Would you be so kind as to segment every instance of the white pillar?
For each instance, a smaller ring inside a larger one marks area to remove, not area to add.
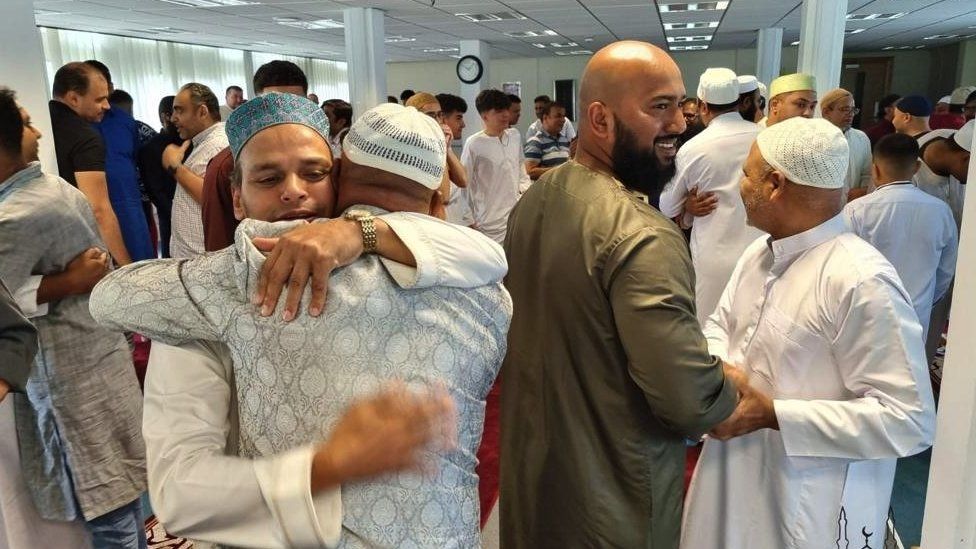
[[[14,90],[21,105],[25,107],[30,114],[34,125],[41,131],[43,137],[40,141],[40,158],[44,170],[49,173],[57,174],[58,170],[50,121],[48,102],[51,96],[51,89],[45,70],[45,56],[39,31],[35,23],[33,0],[3,0],[0,4],[0,72],[3,76],[0,84]]]
[[[964,209],[955,279],[960,282],[953,289],[952,312],[943,372],[935,443],[931,463],[922,531],[922,547],[926,549],[971,549],[976,546],[976,370],[971,361],[976,352],[976,286],[970,282],[976,278],[976,200],[970,198]],[[970,160],[968,181],[976,181],[976,161]],[[972,143],[976,147],[976,135]]]
[[[803,0],[801,15],[801,28],[798,63],[798,72],[813,74],[817,78],[818,98],[828,91],[839,86],[844,42],[844,33],[848,4],[848,0]]]
[[[757,45],[757,53],[756,76],[758,80],[768,86],[772,80],[780,75],[781,67],[781,60],[783,36],[783,28],[775,27],[771,28],[758,29]]]
[[[373,8],[346,8],[343,12],[345,31],[345,47],[348,71],[350,103],[356,116],[377,105],[386,101],[386,73],[384,17],[383,11]]]
[[[253,64],[253,58],[251,50],[245,50],[243,59],[244,61],[244,72],[246,76],[244,86],[246,94],[246,98],[253,99],[256,95],[253,85],[253,79],[256,69]]]
[[[479,40],[461,40],[459,44],[459,53],[461,57],[472,55],[480,59],[483,66],[483,73],[479,81],[469,84],[459,81],[460,95],[467,103],[468,109],[464,117],[466,127],[463,133],[463,139],[483,129],[483,124],[475,106],[475,99],[481,91],[490,87],[490,78],[489,74],[490,56],[489,43]]]

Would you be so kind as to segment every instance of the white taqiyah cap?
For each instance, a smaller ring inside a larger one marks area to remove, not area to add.
[[[732,70],[725,68],[709,68],[701,75],[697,92],[698,98],[706,103],[714,105],[724,105],[735,103],[739,98],[739,83],[736,75]]]
[[[446,142],[440,125],[432,118],[419,112],[416,108],[384,103],[365,112],[350,128],[343,142],[343,156],[356,163],[403,176],[434,190],[439,188],[446,165]]]
[[[759,88],[759,84],[758,80],[755,76],[751,75],[738,75],[739,93],[742,94],[752,92]]]
[[[841,131],[833,124],[822,118],[809,119],[802,117],[794,117],[769,127],[758,134],[756,142],[762,156],[773,168],[781,172],[793,183],[825,189],[837,189],[844,186],[850,158],[850,150],[846,139]]]
[[[937,102],[938,103],[950,104],[951,99],[951,95],[946,95],[939,99]]]

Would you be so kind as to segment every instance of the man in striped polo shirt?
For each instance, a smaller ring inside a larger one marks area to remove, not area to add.
[[[547,106],[541,120],[541,130],[529,136],[524,147],[526,170],[532,180],[536,180],[550,169],[568,161],[570,154],[570,142],[561,132],[566,121],[566,108],[558,102],[551,102]]]

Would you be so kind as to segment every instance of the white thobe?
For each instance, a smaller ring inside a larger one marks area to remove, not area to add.
[[[856,188],[864,188],[872,191],[872,149],[870,140],[864,132],[855,128],[849,128],[844,134],[848,142],[850,153],[850,160],[844,188],[845,198],[847,191]]]
[[[843,211],[850,230],[877,248],[894,267],[910,297],[923,329],[923,339],[927,334],[933,304],[943,297],[951,285],[957,256],[957,231],[951,211],[945,203],[933,197],[906,181],[884,185],[868,196],[848,204]]]
[[[763,232],[746,224],[746,214],[739,190],[743,165],[759,130],[756,124],[743,119],[735,110],[717,117],[700,133],[683,145],[676,157],[677,173],[661,195],[659,205],[660,211],[670,219],[681,215],[688,192],[696,186],[700,193],[713,192],[718,199],[716,210],[708,215],[700,217],[685,216],[685,221],[692,225],[690,249],[695,271],[696,312],[701,326],[714,310],[741,254]]]
[[[520,133],[515,129],[510,128],[497,137],[491,137],[480,131],[467,139],[460,160],[468,175],[468,186],[458,199],[466,199],[474,227],[499,244],[504,241],[509,214],[521,195],[532,183],[526,171]]]
[[[309,482],[314,446],[306,445],[275,456],[253,460],[237,457],[237,412],[234,370],[229,348],[216,342],[193,342],[174,347],[154,341],[146,377],[142,432],[146,440],[150,497],[157,516],[170,534],[234,546],[272,549],[334,547],[339,539],[343,514],[340,488],[312,494]],[[493,242],[472,231],[415,213],[394,213],[381,216],[416,257],[416,269],[383,260],[391,275],[402,288],[445,286],[472,288],[500,281],[508,270],[503,250]],[[103,297],[95,297],[96,310]]]
[[[881,546],[897,458],[920,452],[932,443],[935,427],[934,402],[927,371],[920,325],[893,267],[866,242],[846,230],[842,214],[812,229],[781,240],[759,239],[746,250],[705,330],[710,352],[744,369],[753,387],[771,396],[780,430],[763,429],[725,442],[708,438],[689,491],[681,543],[683,549],[824,549],[850,538],[852,547],[863,546],[862,528],[871,535],[872,548]]]

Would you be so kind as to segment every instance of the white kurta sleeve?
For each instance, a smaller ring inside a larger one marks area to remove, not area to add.
[[[787,455],[794,457],[828,457],[858,460],[909,456],[932,445],[935,429],[935,407],[925,357],[921,327],[907,297],[903,294],[894,278],[879,275],[864,280],[844,297],[833,323],[838,329],[832,345],[836,365],[851,396],[850,400],[774,400],[774,406]]]
[[[732,301],[738,284],[742,261],[737,264],[713,312],[706,321],[703,330],[710,354],[720,358],[727,362],[731,361],[728,350],[729,340],[729,323],[731,316]]]
[[[944,223],[946,226],[945,230],[949,236],[941,254],[939,264],[936,273],[935,290],[934,292],[933,303],[937,302],[944,297],[951,285],[955,272],[958,250],[958,235],[954,220],[950,212],[945,216]]]
[[[419,213],[397,212],[381,216],[414,255],[418,267],[413,268],[382,258],[383,263],[399,285],[404,288],[423,288],[439,286],[471,288],[501,281],[507,273],[507,261],[502,247],[480,232]]]
[[[227,348],[215,343],[191,342],[179,347],[154,343],[147,372],[143,421],[151,502],[162,524],[170,533],[198,540],[243,547],[280,548],[309,548],[334,547],[339,541],[342,517],[340,489],[311,494],[310,477],[313,448],[309,445],[274,457],[254,460],[228,455],[227,448],[236,421],[232,363]]]
[[[38,304],[37,300],[38,290],[43,278],[43,275],[33,275],[28,278],[26,283],[19,288],[14,294],[15,301],[25,317],[30,318],[35,318],[45,316],[48,312],[48,304]]]
[[[687,170],[683,160],[680,149],[675,161],[678,168],[674,176],[662,192],[659,199],[659,211],[667,218],[672,219],[682,214],[687,197],[688,192],[687,177]]]

